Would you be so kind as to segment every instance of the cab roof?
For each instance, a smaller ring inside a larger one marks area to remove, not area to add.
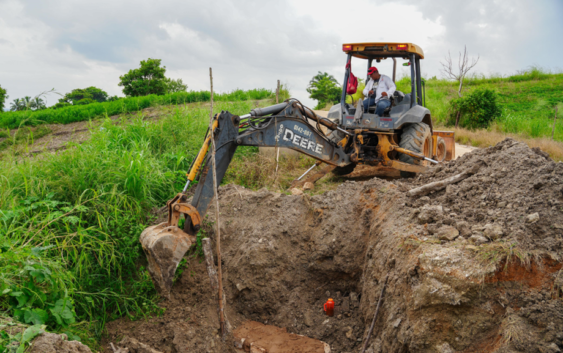
[[[406,58],[408,54],[414,54],[418,55],[420,59],[424,59],[424,54],[422,49],[418,46],[416,44],[403,42],[371,42],[365,43],[347,43],[342,46],[343,51],[350,54],[355,57],[365,59],[383,59],[389,57],[402,57]]]

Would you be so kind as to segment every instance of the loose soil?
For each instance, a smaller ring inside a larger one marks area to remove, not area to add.
[[[228,317],[235,328],[249,320],[285,328],[290,332],[328,342],[333,352],[359,352],[374,314],[385,277],[389,277],[386,293],[367,352],[559,352],[563,347],[563,278],[561,261],[563,240],[563,164],[553,162],[543,151],[531,149],[522,143],[508,139],[493,147],[475,150],[413,179],[347,181],[334,190],[316,196],[280,194],[263,189],[255,192],[231,184],[219,189],[224,279]],[[161,317],[135,321],[124,318],[108,324],[106,352],[111,352],[107,343],[120,341],[126,336],[134,338],[161,352],[230,352],[234,350],[232,336],[224,343],[219,339],[216,305],[202,259],[188,255],[186,268],[174,286],[170,300],[161,302],[165,312]],[[426,196],[411,198],[405,194],[409,189],[468,170],[479,164],[479,171],[467,179]],[[335,317],[326,317],[321,306],[330,297],[336,301]],[[214,216],[209,213],[206,232],[213,239]]]

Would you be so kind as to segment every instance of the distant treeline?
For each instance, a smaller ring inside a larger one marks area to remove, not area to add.
[[[150,107],[165,105],[174,105],[199,102],[206,102],[210,101],[210,91],[191,91],[189,92],[179,92],[163,95],[149,95],[145,96],[124,98],[113,101],[83,105],[70,106],[56,109],[48,109],[33,111],[29,110],[25,111],[7,112],[0,114],[0,128],[9,128],[11,129],[26,125],[34,126],[41,124],[46,124],[58,123],[65,124],[74,122],[87,120],[105,115],[109,116],[114,115],[137,111]],[[275,92],[270,90],[263,89],[242,90],[238,89],[228,93],[214,93],[214,101],[230,102],[275,98]],[[279,97],[287,98],[283,89]]]

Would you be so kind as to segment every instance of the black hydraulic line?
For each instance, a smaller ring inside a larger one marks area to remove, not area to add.
[[[416,78],[415,69],[415,65],[414,54],[410,54],[411,78],[411,104],[410,106],[412,109],[413,105],[417,105],[416,100],[416,89],[415,82]]]
[[[416,73],[417,93],[417,103],[422,104],[422,98],[421,79],[421,66],[420,59],[417,55],[416,60]]]
[[[263,117],[267,115],[273,114],[277,114],[283,110],[289,103],[288,101],[281,103],[267,107],[263,108],[256,108],[252,110],[251,109],[250,115],[254,117]]]
[[[396,68],[397,62],[395,57],[392,57],[393,63],[393,77],[392,79],[395,84],[396,78]]]

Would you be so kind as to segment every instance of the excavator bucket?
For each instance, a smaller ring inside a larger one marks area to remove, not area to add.
[[[165,222],[148,228],[143,231],[140,237],[141,244],[148,260],[148,269],[156,289],[163,296],[168,297],[172,286],[175,272],[182,258],[191,246],[192,242],[186,233],[176,226],[170,226]]]
[[[195,236],[187,233],[178,227],[179,220],[182,214],[186,216],[186,223],[188,223],[190,231],[195,232],[200,229],[201,218],[197,210],[191,205],[186,203],[187,196],[181,193],[167,203],[168,213],[168,221],[154,226],[149,227],[142,232],[139,240],[148,260],[148,269],[156,289],[161,296],[169,297],[170,292],[173,282],[175,272],[181,260],[184,255],[195,241]]]

